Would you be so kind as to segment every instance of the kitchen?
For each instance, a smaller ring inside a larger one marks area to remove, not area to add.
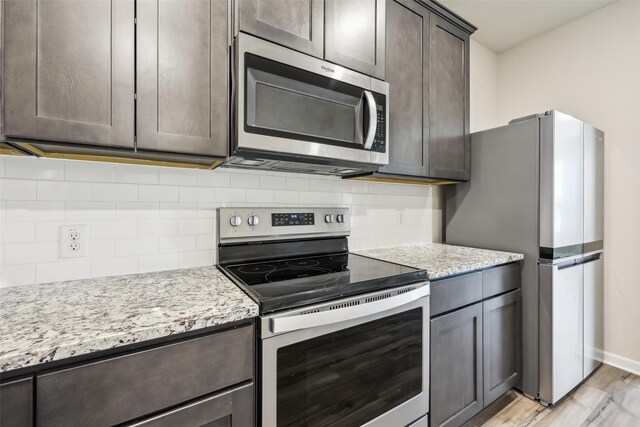
[[[640,323],[640,297],[631,268],[637,255],[640,154],[637,141],[640,61],[637,54],[639,3],[631,1],[549,2],[497,2],[388,0],[126,1],[61,1],[3,0],[0,183],[1,257],[0,294],[0,426],[20,425],[387,425],[624,425],[639,425],[640,338],[632,326]]]

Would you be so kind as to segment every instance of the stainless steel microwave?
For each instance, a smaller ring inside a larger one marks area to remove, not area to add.
[[[389,152],[388,129],[388,83],[319,59],[280,46],[240,32],[234,43],[232,98],[231,155],[227,166],[348,176],[368,173],[388,163]]]

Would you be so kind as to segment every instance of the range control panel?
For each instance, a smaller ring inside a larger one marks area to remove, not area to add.
[[[218,208],[218,239],[221,244],[227,243],[281,240],[296,238],[332,236],[348,236],[350,229],[350,214],[348,208],[333,208],[329,207],[317,208],[246,208]]]
[[[310,212],[304,213],[272,213],[271,216],[272,226],[283,226],[306,225],[315,225],[315,214]]]

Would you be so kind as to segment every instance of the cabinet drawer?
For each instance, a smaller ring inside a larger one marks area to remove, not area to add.
[[[23,427],[32,425],[33,403],[33,399],[32,378],[14,380],[0,385],[0,427]]]
[[[476,272],[459,276],[431,282],[431,317],[453,309],[482,300],[482,272]]]
[[[254,387],[253,383],[207,397],[145,420],[127,426],[130,427],[172,427],[176,426],[187,427],[199,427],[203,426],[218,427],[228,426],[235,427],[252,427],[254,423]]]
[[[38,400],[36,406],[37,426],[103,426],[119,424],[210,393],[253,377],[253,326],[223,332],[58,371],[37,376],[37,390]]]
[[[520,288],[521,284],[521,263],[517,262],[485,270],[482,272],[483,276],[483,298],[485,298]]]

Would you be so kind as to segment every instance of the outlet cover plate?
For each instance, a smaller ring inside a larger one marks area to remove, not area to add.
[[[67,258],[71,258],[88,257],[88,225],[64,225],[60,227],[60,257],[64,259]]]

